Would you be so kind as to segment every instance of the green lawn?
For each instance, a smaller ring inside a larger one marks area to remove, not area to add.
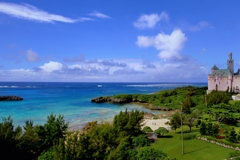
[[[162,150],[165,153],[170,157],[172,158],[176,158],[179,160],[221,160],[226,159],[229,155],[230,152],[234,152],[234,150],[221,147],[220,146],[205,142],[206,141],[196,140],[198,139],[186,140],[184,142],[184,155],[182,155],[182,145],[180,137],[180,134],[173,134],[172,132],[168,135],[173,135],[173,137],[171,138],[159,138],[156,142],[151,145],[153,148]]]

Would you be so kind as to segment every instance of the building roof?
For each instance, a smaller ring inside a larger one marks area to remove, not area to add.
[[[227,76],[231,75],[231,73],[229,69],[219,69],[217,70],[213,70],[211,74],[208,76],[215,77],[217,76],[218,77],[229,77]]]
[[[219,70],[219,68],[215,65],[210,69],[213,70]]]
[[[240,69],[237,69],[239,70],[235,73],[233,74],[236,75],[240,75]]]

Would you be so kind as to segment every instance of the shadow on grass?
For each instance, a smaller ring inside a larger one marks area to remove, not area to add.
[[[207,147],[203,147],[192,151],[186,152],[183,154],[187,154],[199,151],[205,149],[209,148],[209,146],[205,146]]]
[[[163,136],[158,136],[158,138],[173,138],[173,135],[165,135]]]
[[[192,133],[199,132],[199,129],[192,129],[192,131],[190,132],[190,130],[184,130],[183,132],[184,134],[191,133]],[[181,134],[181,131],[178,131],[175,133],[180,134]]]

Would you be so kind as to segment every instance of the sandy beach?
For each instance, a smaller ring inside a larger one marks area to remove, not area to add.
[[[149,126],[153,131],[159,128],[160,127],[164,127],[169,130],[170,130],[170,126],[165,124],[166,122],[170,121],[170,120],[166,118],[161,118],[163,119],[145,119],[142,123],[142,128],[146,126]]]

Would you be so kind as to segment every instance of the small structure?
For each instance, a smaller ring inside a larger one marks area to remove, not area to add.
[[[234,100],[240,100],[240,94],[236,94],[238,95],[233,95],[232,98]]]
[[[234,71],[234,61],[232,58],[232,53],[231,51],[228,55],[227,64],[227,69],[220,69],[215,65],[211,68],[212,73],[208,75],[208,89],[207,93],[211,92],[212,90],[225,91],[229,90],[227,91],[239,92],[240,90],[240,68],[235,74]]]
[[[157,139],[157,135],[155,133],[151,132],[148,132],[146,133],[148,138],[149,138],[151,142],[155,142]]]

